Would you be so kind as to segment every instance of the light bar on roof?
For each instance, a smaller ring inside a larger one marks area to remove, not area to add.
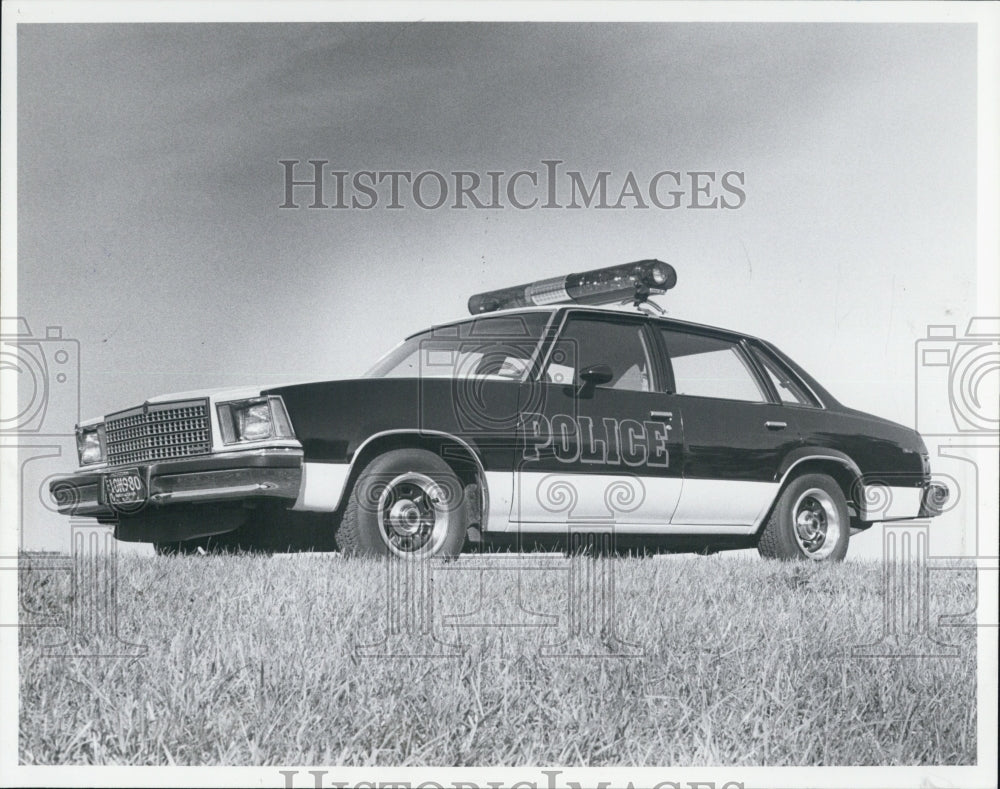
[[[610,303],[635,298],[637,303],[644,300],[651,294],[660,294],[675,286],[677,277],[675,269],[667,263],[654,259],[650,259],[533,282],[526,284],[473,295],[468,302],[469,312],[474,315],[504,309],[569,303],[593,305]]]

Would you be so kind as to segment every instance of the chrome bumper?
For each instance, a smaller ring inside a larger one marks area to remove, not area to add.
[[[925,485],[921,501],[920,513],[919,517],[935,517],[941,514],[950,499],[950,492],[948,487],[942,483],[934,482],[930,482]]]
[[[139,468],[145,470],[148,488],[144,505],[129,504],[127,514],[132,515],[143,506],[161,507],[181,503],[199,504],[261,498],[287,500],[290,507],[298,496],[302,479],[302,450],[289,448],[267,448],[140,464],[131,464],[113,469],[87,470],[56,478],[49,485],[50,495],[61,514],[108,518],[114,518],[120,513],[103,499],[103,473],[128,468]]]

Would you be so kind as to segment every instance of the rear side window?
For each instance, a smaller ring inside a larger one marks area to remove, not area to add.
[[[672,390],[675,394],[755,402],[765,402],[767,397],[737,344],[731,341],[661,327],[660,332],[666,347],[668,360],[673,379]]]
[[[815,407],[819,405],[812,396],[797,383],[779,362],[758,348],[753,346],[753,353],[764,368],[782,402]]]

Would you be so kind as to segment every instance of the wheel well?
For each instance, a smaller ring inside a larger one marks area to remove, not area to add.
[[[860,521],[858,503],[856,498],[860,493],[860,478],[857,473],[842,462],[831,458],[811,458],[798,463],[791,468],[783,482],[774,502],[761,522],[761,526],[767,523],[778,500],[785,487],[794,480],[806,474],[818,473],[827,475],[834,479],[844,496],[850,516],[852,528],[866,528],[868,524]]]
[[[474,503],[476,507],[476,522],[481,523],[485,510],[485,482],[480,473],[480,464],[470,448],[450,436],[412,433],[403,433],[380,436],[363,445],[360,451],[351,459],[351,468],[337,511],[342,512],[358,477],[371,460],[380,455],[396,449],[423,449],[439,456],[446,462],[464,486],[474,485],[478,487],[479,492]]]

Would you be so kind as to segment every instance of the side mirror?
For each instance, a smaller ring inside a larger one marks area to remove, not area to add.
[[[611,369],[608,365],[600,364],[592,365],[580,371],[579,376],[581,384],[578,394],[582,394],[591,393],[596,386],[602,385],[611,381],[613,377],[613,373]]]

